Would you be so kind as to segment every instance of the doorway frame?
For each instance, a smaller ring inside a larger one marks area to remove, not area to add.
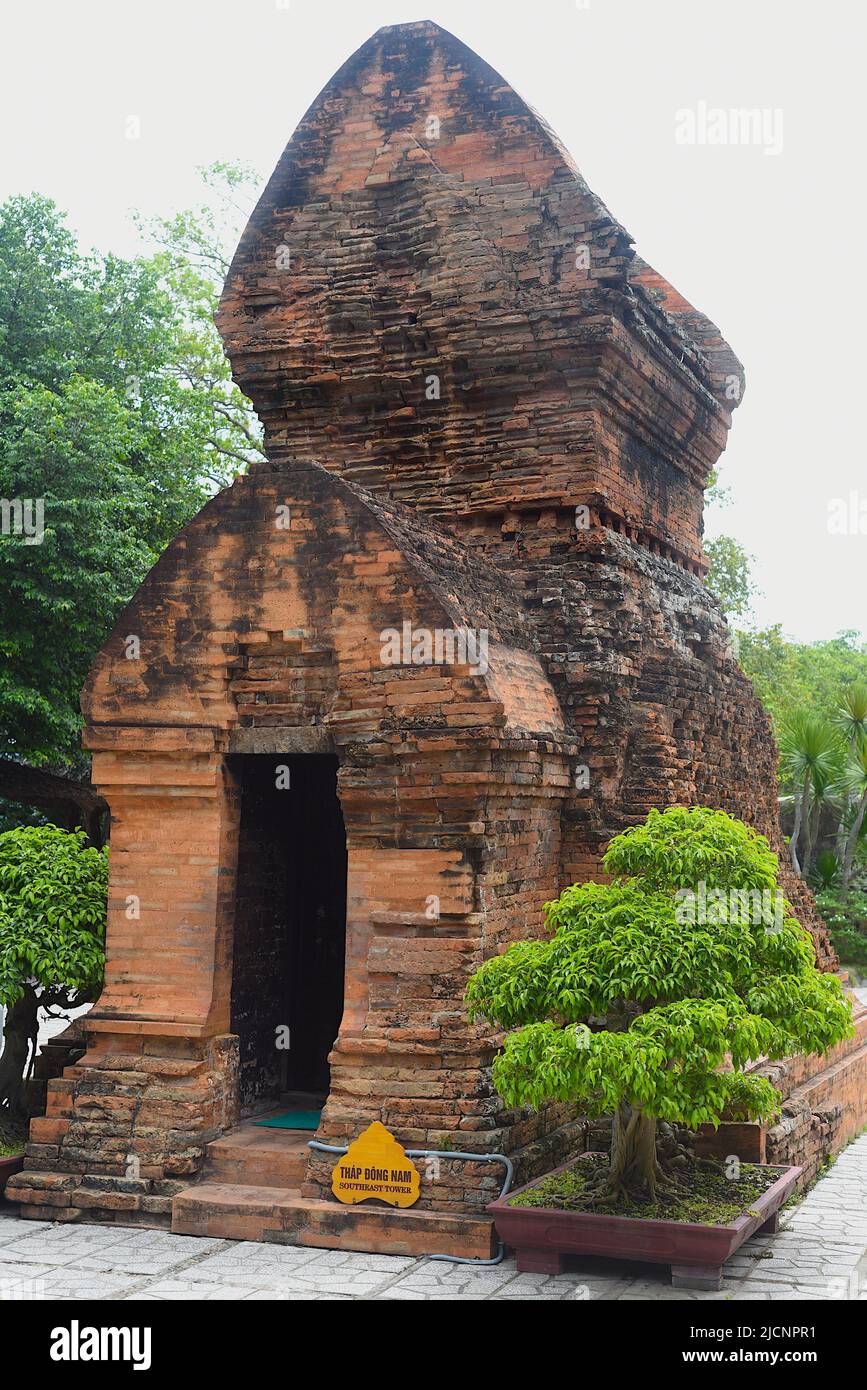
[[[241,737],[231,738],[225,761],[238,792],[238,828],[239,836],[244,810],[244,787],[237,759],[319,758],[324,756],[334,759],[335,792],[343,830],[343,849],[346,859],[346,885],[344,889],[342,959],[340,974],[340,1011],[337,1030],[323,1059],[329,1073],[326,1087],[301,1087],[293,1085],[286,1087],[287,1092],[323,1093],[323,1106],[330,1092],[330,1065],[328,1059],[340,1034],[346,1006],[348,882],[349,848],[344,806],[340,798],[339,777],[341,761],[333,742],[323,729],[276,726],[272,729],[240,729],[235,732]],[[235,857],[233,875],[229,990],[229,1033],[238,1038],[239,1052],[243,1034],[233,1027],[232,1004],[236,962],[236,943],[240,855]],[[295,1028],[288,1005],[286,1019],[290,1028]],[[238,1090],[239,1108],[242,1101],[239,1069]]]

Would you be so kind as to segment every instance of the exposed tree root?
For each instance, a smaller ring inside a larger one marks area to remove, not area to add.
[[[569,1203],[569,1209],[599,1212],[612,1211],[625,1204],[674,1205],[691,1191],[691,1177],[697,1168],[718,1172],[719,1165],[710,1160],[697,1157],[680,1142],[671,1126],[660,1123],[638,1108],[622,1103],[613,1119],[611,1152],[608,1165],[598,1168]]]

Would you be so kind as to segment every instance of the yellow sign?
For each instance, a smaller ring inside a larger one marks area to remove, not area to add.
[[[420,1193],[420,1175],[400,1145],[382,1124],[376,1120],[353,1142],[334,1168],[332,1175],[332,1191],[339,1201],[350,1204],[376,1198],[396,1207],[409,1207],[418,1200]]]

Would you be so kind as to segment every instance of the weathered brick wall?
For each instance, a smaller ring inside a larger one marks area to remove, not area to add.
[[[801,1165],[802,1171],[798,1186],[802,1188],[819,1176],[827,1159],[861,1133],[867,1120],[867,1007],[852,996],[854,1036],[822,1056],[798,1054],[772,1063],[758,1061],[749,1068],[771,1081],[781,1095],[780,1112],[769,1125],[725,1122],[715,1131],[706,1125],[698,1141],[700,1151],[724,1158],[734,1153],[743,1161]]]
[[[535,623],[533,637],[559,698],[569,732],[581,738],[592,785],[567,803],[562,868],[565,882],[598,872],[598,855],[610,836],[657,806],[700,801],[730,810],[760,828],[781,851],[775,795],[776,754],[766,716],[731,658],[729,631],[700,581],[703,490],[743,391],[743,370],[717,328],[633,252],[629,236],[592,192],[549,130],[494,70],[433,24],[382,29],[341,69],[304,117],[273,174],[233,260],[217,319],[237,378],[260,410],[272,468],[311,454],[365,488],[438,514],[463,541],[509,573]],[[809,895],[784,867],[789,892],[813,929],[823,965],[835,960]]]
[[[218,319],[236,378],[257,405],[272,465],[309,455],[365,486],[442,515],[601,499],[631,526],[700,566],[702,489],[725,441],[732,401],[704,348],[721,339],[713,326],[634,258],[629,236],[587,186],[550,131],[495,71],[436,25],[418,24],[380,31],[336,75],[302,120],[255,211],[230,269]],[[729,349],[726,364],[740,385],[739,365]]]
[[[552,510],[510,518],[507,528],[465,528],[466,541],[507,571],[535,619],[540,651],[569,729],[579,746],[578,762],[589,768],[589,786],[568,796],[564,804],[561,884],[597,875],[599,857],[612,836],[644,818],[649,807],[703,804],[727,810],[765,834],[779,855],[785,889],[803,922],[812,929],[821,965],[832,968],[837,963],[811,893],[792,871],[779,827],[775,748],[769,719],[734,657],[731,634],[717,604],[701,580],[676,563],[635,544],[608,526],[577,530],[571,511]]]
[[[339,1144],[380,1118],[411,1146],[515,1151],[523,1178],[585,1144],[585,1129],[566,1106],[509,1114],[493,1092],[489,1066],[498,1039],[463,1014],[465,979],[484,956],[542,928],[541,905],[566,883],[597,875],[605,843],[655,805],[709,803],[744,817],[780,847],[775,800],[775,750],[766,718],[730,654],[728,629],[700,580],[703,487],[722,450],[744,373],[719,331],[646,264],[541,121],[493,70],[434,24],[383,29],[348,61],[308,112],[277,167],[235,255],[217,317],[236,375],[264,421],[268,461],[211,502],[160,559],[98,657],[84,699],[95,779],[113,809],[107,987],[88,1024],[89,1052],[50,1087],[49,1116],[35,1123],[24,1173],[13,1186],[29,1214],[122,1213],[131,1220],[166,1219],[175,1183],[199,1170],[205,1145],[238,1114],[237,1041],[228,1036],[234,952],[251,946],[235,928],[239,808],[233,753],[335,753],[348,850],[345,1013],[331,1058],[331,1088],[318,1137]],[[384,663],[380,634],[405,623],[428,630],[468,628],[490,634],[489,665]],[[497,1179],[482,1165],[448,1165],[423,1200],[442,1211],[477,1211]],[[812,927],[823,966],[835,962],[807,891],[788,875],[787,890]],[[330,1161],[311,1157],[305,1195],[328,1192]]]
[[[756,1069],[776,1086],[784,1098],[779,1117],[766,1133],[766,1159],[772,1163],[797,1163],[803,1167],[802,1185],[818,1177],[825,1160],[862,1132],[867,1118],[867,1009],[854,998],[855,1037],[852,1042],[838,1045],[823,1058],[796,1056],[774,1064],[762,1064]]]
[[[161,560],[111,636],[93,673],[85,701],[96,777],[114,812],[106,989],[87,1025],[92,1047],[63,1080],[64,1127],[51,1151],[32,1145],[22,1186],[30,1208],[44,1189],[58,1208],[150,1213],[179,1174],[197,1171],[205,1145],[237,1111],[237,1052],[229,1083],[206,1040],[229,1029],[233,950],[240,984],[264,962],[249,958],[249,933],[235,932],[239,806],[232,751],[277,751],[288,727],[336,751],[348,853],[346,1010],[332,1060],[332,1086],[319,1137],[336,1141],[355,1136],[365,1115],[393,1122],[407,1142],[512,1143],[488,1074],[495,1041],[483,1027],[467,1025],[461,1004],[465,980],[486,951],[489,918],[494,942],[539,928],[541,904],[556,888],[560,802],[567,785],[570,752],[557,701],[533,653],[529,625],[507,579],[436,528],[311,466],[238,482],[211,503]],[[383,664],[380,632],[405,620],[434,631],[469,623],[490,633],[489,667]],[[455,1168],[435,1189],[444,1210],[483,1200],[487,1186]],[[142,1046],[149,1050],[149,1068],[137,1068],[128,1057]],[[537,1136],[553,1122],[531,1118],[521,1129]],[[144,1175],[129,1176],[130,1156],[146,1159]],[[168,1083],[180,1047],[184,1079]],[[290,528],[274,524],[289,506]],[[101,1097],[94,1130],[94,1083]],[[75,1183],[52,1179],[74,1171]]]
[[[100,1032],[91,1042],[83,1061],[65,1070],[63,1078],[49,1081],[46,1116],[32,1120],[24,1167],[8,1194],[21,1205],[21,1215],[44,1220],[118,1220],[124,1224],[169,1225],[173,1199],[202,1165],[207,1142],[236,1122],[238,1115],[237,1039],[229,1035],[203,1039]]]

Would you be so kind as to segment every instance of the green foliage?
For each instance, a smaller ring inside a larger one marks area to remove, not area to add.
[[[108,865],[106,852],[87,847],[83,831],[67,832],[52,826],[26,826],[0,834],[0,1003],[9,1006],[22,996],[26,985],[34,985],[51,995],[62,995],[65,1002],[94,997],[101,985],[104,959],[103,945],[107,902]]]
[[[864,744],[867,740],[867,680],[857,680],[843,687],[840,693],[834,715],[834,719],[848,743],[854,748],[858,743]]]
[[[704,540],[704,547],[709,563],[705,583],[718,600],[729,618],[743,618],[747,616],[757,591],[751,576],[751,566],[754,560],[733,537],[726,535]],[[728,506],[731,500],[729,490],[719,485],[718,472],[713,470],[706,485],[705,502],[707,508]]]
[[[159,248],[147,263],[177,309],[181,323],[170,368],[183,389],[191,391],[199,407],[206,441],[217,457],[217,470],[206,475],[221,486],[225,459],[234,459],[241,470],[255,460],[264,458],[262,431],[251,404],[233,382],[230,365],[213,319],[235,247],[254,206],[261,182],[255,171],[243,164],[220,161],[199,170],[205,196],[200,206],[146,222],[139,216],[138,226]]]
[[[780,800],[794,811],[790,847],[793,866],[806,878],[814,882],[813,862],[822,832],[822,816],[830,807],[836,824],[836,851],[840,859],[840,877],[843,896],[847,894],[867,813],[867,741],[863,734],[862,692],[857,684],[845,688],[838,700],[835,719],[830,720],[807,708],[793,712],[780,729],[780,775],[783,787],[792,791]],[[824,862],[828,873],[834,869],[826,854]],[[805,847],[799,861],[798,853],[802,841]]]
[[[689,809],[674,807],[662,813],[653,808],[643,823],[616,837],[611,843],[603,859],[604,871],[619,878],[630,877],[640,878],[642,888],[693,888],[700,880],[718,889],[774,889],[779,864],[766,839],[744,824],[723,812],[701,807]]]
[[[231,385],[212,322],[204,320],[214,301],[199,298],[193,313],[177,255],[175,266],[81,253],[52,201],[36,196],[11,198],[0,207],[0,499],[44,499],[44,538],[35,545],[16,533],[0,534],[0,589],[6,597],[0,612],[0,748],[34,765],[80,766],[78,697],[91,662],[122,608],[172,537],[249,455],[248,415],[231,411],[243,399]]]
[[[832,942],[842,965],[862,969],[867,968],[867,891],[851,891],[843,901],[837,885],[817,892],[817,905],[829,929]]]
[[[844,634],[833,642],[798,648],[785,642],[777,628],[754,639],[744,636],[741,645],[742,662],[775,719],[780,750],[781,806],[791,818],[790,853],[794,868],[817,887],[830,887],[834,874],[831,847],[838,862],[843,898],[848,890],[867,839],[867,682],[862,675],[867,666],[867,651],[856,646],[852,634]],[[805,679],[802,668],[808,659],[814,679],[812,687]],[[817,857],[825,866],[817,875],[813,862]]]
[[[785,639],[780,624],[759,632],[739,632],[739,663],[753,684],[757,694],[777,727],[787,724],[798,711],[808,711],[832,721],[836,717],[841,701],[841,692],[851,685],[867,681],[867,644],[859,641],[856,632],[845,632],[832,639],[813,643],[794,643]]]
[[[573,885],[545,907],[550,939],[520,942],[481,965],[466,990],[471,1016],[482,1015],[511,1032],[494,1065],[494,1083],[509,1104],[539,1106],[550,1100],[573,1101],[592,1114],[612,1114],[623,1100],[655,1117],[695,1127],[723,1116],[768,1117],[780,1101],[770,1082],[741,1070],[757,1057],[779,1058],[795,1051],[823,1052],[850,1033],[849,1007],[837,977],[817,972],[812,940],[793,916],[777,885],[778,861],[764,838],[724,813],[705,808],[665,810],[650,812],[646,822],[613,839],[603,862],[614,882]],[[717,909],[700,922],[686,907],[701,885],[718,896]],[[741,898],[729,909],[730,896],[751,891],[762,901],[763,912],[743,911]],[[721,1070],[728,1054],[736,1070]]]
[[[806,711],[798,711],[782,726],[779,737],[780,767],[784,782],[801,788],[806,777],[812,786],[826,789],[842,776],[845,762],[845,750],[835,728],[819,715]]]
[[[811,886],[818,892],[826,892],[833,889],[839,884],[841,873],[841,866],[838,857],[832,850],[823,849],[818,854],[810,876]]]
[[[751,576],[751,566],[753,559],[732,536],[723,535],[703,541],[709,565],[705,583],[718,600],[729,618],[745,618],[750,611],[753,599],[757,591]]]

